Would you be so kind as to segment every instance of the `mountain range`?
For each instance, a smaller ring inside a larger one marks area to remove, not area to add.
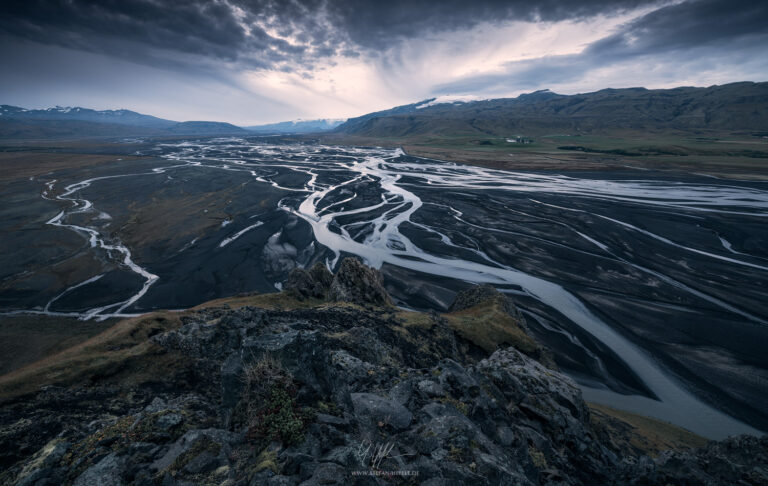
[[[768,82],[740,82],[704,88],[688,87],[649,90],[645,88],[607,89],[585,94],[563,95],[544,90],[509,98],[469,101],[439,102],[434,98],[350,119],[336,128],[337,133],[370,137],[407,137],[429,135],[451,136],[458,135],[507,136],[511,134],[560,131],[577,132],[624,130],[681,130],[685,131],[706,130],[743,130],[768,131]]]
[[[9,139],[130,136],[221,135],[272,134],[303,134],[325,132],[374,138],[405,138],[429,136],[464,136],[503,137],[519,134],[578,133],[622,131],[676,131],[694,132],[703,130],[768,132],[768,82],[741,82],[705,88],[685,87],[652,90],[644,88],[606,89],[591,93],[564,95],[545,90],[524,94],[517,97],[471,101],[445,97],[433,98],[345,120],[335,119],[301,120],[243,127],[221,122],[203,121],[178,122],[122,109],[101,111],[78,107],[61,107],[33,110],[7,105],[0,105],[0,138]]]
[[[156,136],[230,134],[246,134],[247,130],[228,123],[205,121],[197,121],[177,122],[122,109],[118,110],[96,110],[79,107],[64,107],[58,106],[54,108],[31,110],[9,105],[0,105],[0,138],[28,139],[33,138],[78,138],[124,136]]]
[[[160,118],[123,109],[115,110],[96,110],[79,107],[58,107],[32,110],[10,105],[0,105],[0,138],[59,138],[84,137],[190,135],[244,135],[249,133],[264,134],[298,134],[331,130],[344,121],[343,119],[302,120],[246,127],[241,127],[228,123],[208,121],[191,121],[179,122]]]
[[[177,122],[122,109],[118,110],[105,110],[99,111],[91,109],[78,107],[65,107],[57,106],[53,108],[33,110],[7,105],[0,105],[0,115],[5,119],[42,120],[75,120],[87,122],[107,123],[163,129],[173,127]]]
[[[243,127],[247,130],[264,134],[294,134],[313,133],[331,130],[343,123],[347,119],[320,119],[316,120],[304,120],[288,121],[276,123]]]

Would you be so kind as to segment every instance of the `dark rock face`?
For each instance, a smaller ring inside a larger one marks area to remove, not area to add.
[[[340,267],[333,279],[330,290],[330,299],[334,301],[343,301],[361,305],[389,306],[393,305],[391,298],[384,288],[381,274],[376,270],[365,265],[356,258],[345,258],[341,263]]]
[[[509,346],[477,361],[462,352],[456,337],[433,317],[432,327],[408,328],[392,309],[323,306],[317,309],[282,310],[213,308],[189,314],[181,328],[151,338],[169,353],[180,353],[193,359],[199,373],[189,389],[106,389],[95,386],[83,389],[50,389],[0,410],[0,443],[10,448],[3,453],[2,484],[162,484],[293,485],[346,484],[495,484],[499,485],[686,484],[767,484],[768,440],[744,437],[710,445],[702,450],[666,453],[654,460],[646,456],[620,457],[592,431],[588,410],[574,381]],[[275,403],[246,403],[247,372],[266,359],[272,360],[264,373],[279,367],[284,378],[278,388],[266,391]],[[330,288],[347,289],[352,280],[369,286],[352,298],[379,299],[376,274],[349,259],[341,278],[337,275]],[[270,438],[270,430],[291,428],[295,442]],[[250,434],[253,417],[260,421],[260,435]],[[54,431],[32,423],[30,417],[40,424],[57,423]],[[24,452],[10,449],[13,444],[23,444]]]
[[[287,279],[283,284],[285,290],[295,297],[300,299],[311,298],[317,298],[321,299],[326,297],[330,289],[333,278],[333,274],[322,264],[318,262],[309,271],[299,268],[292,270]]]
[[[309,270],[299,268],[293,269],[283,284],[284,289],[292,296],[301,300],[309,298],[323,299],[327,298],[332,301],[342,301],[360,305],[388,306],[393,304],[391,298],[383,287],[381,275],[379,271],[365,265],[356,258],[344,258],[335,276],[322,264],[318,262]]]

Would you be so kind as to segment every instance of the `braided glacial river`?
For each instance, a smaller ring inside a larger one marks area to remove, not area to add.
[[[147,153],[168,161],[155,167],[68,183],[49,180],[42,196],[63,206],[47,223],[85,236],[91,250],[133,275],[134,283],[116,291],[109,302],[77,310],[56,308],[67,297],[97,288],[106,278],[97,273],[68,288],[28,312],[95,318],[136,314],[154,308],[178,308],[195,303],[167,297],[172,286],[190,289],[187,295],[196,295],[191,281],[219,282],[224,274],[243,291],[277,290],[292,267],[322,261],[332,268],[344,255],[356,255],[383,272],[388,289],[402,307],[445,309],[456,290],[485,282],[514,298],[535,335],[554,350],[560,367],[580,383],[586,400],[663,419],[710,438],[760,431],[745,422],[766,428],[761,404],[768,398],[768,366],[765,355],[768,322],[768,184],[627,170],[622,174],[505,172],[407,156],[399,150],[263,143],[235,138],[162,144]],[[155,261],[142,262],[104,222],[112,218],[97,197],[99,185],[132,184],[188,187],[224,172],[247,187],[248,201],[231,202],[230,217]],[[221,296],[235,293],[222,287]]]

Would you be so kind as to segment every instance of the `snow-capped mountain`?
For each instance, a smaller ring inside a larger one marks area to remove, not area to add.
[[[9,105],[0,105],[0,117],[43,120],[75,120],[136,126],[151,128],[166,128],[174,126],[177,122],[163,119],[123,109],[117,110],[96,110],[79,107],[67,107],[57,106],[52,108],[31,110]]]
[[[318,119],[316,120],[298,120],[281,122],[277,123],[245,127],[247,130],[260,133],[279,133],[283,134],[294,133],[308,133],[332,130],[347,120],[345,119]]]

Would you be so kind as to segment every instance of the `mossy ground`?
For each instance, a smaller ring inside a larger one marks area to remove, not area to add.
[[[520,326],[517,319],[506,312],[500,299],[491,299],[470,308],[443,315],[451,327],[458,335],[491,354],[502,345],[510,345],[527,354],[535,353],[540,346],[530,337],[526,334]]]
[[[599,433],[605,434],[617,449],[627,453],[634,452],[641,452],[655,457],[662,451],[672,449],[698,448],[706,445],[708,440],[684,429],[663,421],[593,403],[588,403],[592,425]]]
[[[170,353],[149,339],[153,335],[181,327],[181,313],[165,312],[156,312],[139,317],[123,320],[104,331],[77,345],[0,377],[0,403],[37,390],[44,385],[70,386],[91,384],[95,382],[108,383],[120,383],[123,387],[158,379],[157,369],[180,370],[191,362],[178,353]]]

